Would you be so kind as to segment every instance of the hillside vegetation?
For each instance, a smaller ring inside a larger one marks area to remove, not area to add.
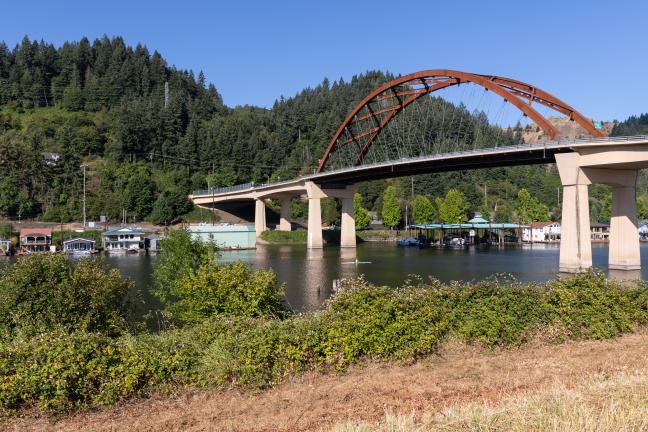
[[[68,42],[59,47],[43,41],[25,39],[12,50],[0,42],[0,173],[0,216],[15,218],[37,217],[55,222],[80,219],[84,163],[88,177],[88,215],[92,220],[102,214],[120,220],[124,209],[130,221],[147,219],[160,224],[171,223],[193,209],[185,197],[190,191],[211,186],[224,186],[251,181],[260,182],[312,172],[338,125],[355,104],[393,75],[373,70],[353,77],[350,81],[328,79],[289,98],[280,97],[270,109],[251,106],[226,107],[214,84],[208,84],[204,74],[174,68],[157,52],[151,52],[144,46],[129,47],[120,37]],[[528,166],[417,176],[414,180],[414,192],[432,200],[443,197],[451,186],[459,190],[466,198],[469,210],[481,210],[493,219],[510,220],[517,218],[510,202],[524,187],[548,209],[550,217],[559,218],[558,179],[554,166]],[[412,197],[409,178],[360,184],[363,207],[381,212],[383,192],[388,184],[394,186],[400,207],[404,207]],[[606,219],[609,205],[609,188],[592,186],[592,220]],[[648,119],[645,114],[614,125],[613,134],[637,134],[648,129]],[[339,218],[339,203],[330,202],[324,206],[324,221],[330,223]],[[472,113],[459,110],[461,128],[469,130],[480,121]],[[522,130],[498,135],[503,144],[520,141]],[[648,203],[648,181],[642,175],[638,195],[642,204]],[[293,217],[304,216],[306,205],[298,202],[293,205]],[[646,217],[647,205],[642,205],[640,217]],[[60,159],[54,161],[46,153],[56,153]]]

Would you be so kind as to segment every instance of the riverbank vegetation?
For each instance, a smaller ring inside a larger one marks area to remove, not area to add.
[[[602,339],[618,336],[648,322],[648,291],[643,283],[628,287],[606,279],[602,274],[591,273],[541,284],[520,284],[502,277],[475,283],[442,283],[414,278],[398,288],[373,286],[361,279],[345,281],[340,292],[319,312],[295,316],[280,303],[281,287],[270,271],[253,272],[239,264],[219,266],[210,251],[200,251],[195,255],[170,255],[157,270],[157,288],[167,309],[166,321],[156,333],[128,321],[126,283],[113,271],[103,269],[98,262],[82,260],[71,265],[57,256],[26,256],[4,274],[0,283],[3,327],[0,343],[0,406],[5,415],[30,406],[57,415],[84,408],[115,403],[124,399],[174,391],[178,388],[268,388],[290,376],[308,371],[338,373],[367,361],[408,363],[435,353],[450,339],[491,348],[522,345],[537,338],[553,343],[571,339]],[[195,246],[180,233],[174,239],[183,248]],[[194,260],[191,256],[213,257]],[[171,284],[170,274],[177,276]]]
[[[261,239],[270,243],[279,244],[306,244],[307,240],[307,230],[303,229],[299,229],[292,231],[286,231],[272,230],[264,231],[261,235]]]

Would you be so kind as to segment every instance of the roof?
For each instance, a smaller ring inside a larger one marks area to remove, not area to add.
[[[72,238],[74,239],[67,240],[63,242],[65,244],[75,242],[88,242],[95,243],[95,240],[88,239],[82,238]]]
[[[609,227],[610,225],[609,223],[601,222],[593,222],[589,225],[593,228],[595,227],[598,228],[602,228]]]
[[[463,223],[461,224],[421,224],[411,225],[412,228],[431,229],[511,229],[524,228],[529,226],[527,225],[522,225],[511,223]]]
[[[253,232],[256,230],[250,225],[242,225],[224,224],[220,225],[204,224],[199,225],[189,226],[189,231],[193,233],[208,233],[231,232]]]
[[[480,216],[476,216],[474,217],[467,222],[473,224],[480,223],[488,223],[488,220],[485,219]]]
[[[51,236],[52,234],[52,229],[47,227],[41,227],[39,228],[22,228],[20,231],[20,236],[37,235]]]
[[[552,221],[548,221],[544,222],[531,222],[529,225],[532,229],[541,228],[555,224],[556,224],[560,225],[556,222]]]
[[[152,240],[160,240],[164,238],[165,237],[156,234],[152,234],[150,235],[145,237],[145,239]]]
[[[125,234],[143,234],[144,232],[141,228],[137,227],[121,227],[117,228],[110,229],[101,234],[104,236],[114,235]]]

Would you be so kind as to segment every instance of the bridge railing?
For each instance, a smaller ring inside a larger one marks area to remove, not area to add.
[[[249,189],[255,186],[253,183],[245,183],[228,187],[210,188],[211,189],[198,190],[193,192],[193,195],[215,195],[225,193],[234,192]]]

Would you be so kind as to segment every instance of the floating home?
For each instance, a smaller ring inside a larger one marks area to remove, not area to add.
[[[63,251],[65,254],[82,255],[86,255],[93,254],[97,252],[95,246],[95,241],[93,240],[81,238],[75,238],[63,242]]]
[[[219,248],[226,250],[239,249],[252,249],[256,248],[256,233],[253,226],[245,225],[222,224],[218,225],[207,224],[193,225],[188,228],[193,238],[206,242],[215,242]]]
[[[19,253],[37,253],[50,252],[52,247],[52,232],[51,228],[44,228],[24,228],[20,230],[20,248]]]
[[[137,253],[144,250],[144,233],[142,229],[138,227],[121,227],[105,231],[102,235],[102,247],[109,253]]]

